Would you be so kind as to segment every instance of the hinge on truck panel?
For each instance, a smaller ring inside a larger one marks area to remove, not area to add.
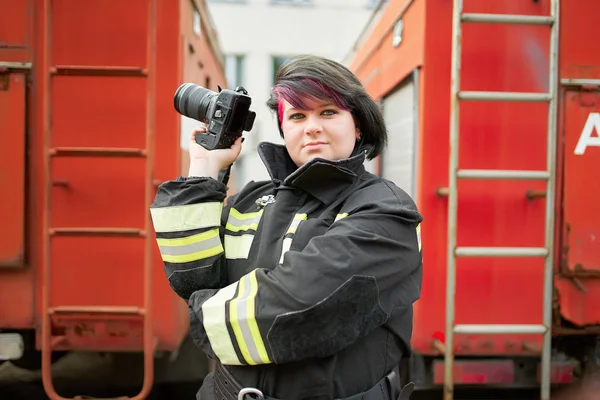
[[[0,66],[0,91],[7,91],[9,88],[9,80],[10,76],[8,68],[5,66]]]
[[[1,61],[0,59],[0,91],[9,91],[10,72],[24,72],[32,69],[32,63],[28,62],[23,62]]]
[[[581,106],[586,107],[590,107],[595,106],[599,88],[597,85],[585,84],[580,87],[580,92],[579,101]]]

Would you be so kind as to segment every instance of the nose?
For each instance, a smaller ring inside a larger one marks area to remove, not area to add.
[[[312,135],[314,134],[321,133],[322,131],[322,126],[320,121],[319,118],[318,118],[314,116],[310,115],[308,116],[307,116],[305,125],[304,129],[304,133],[308,135]]]

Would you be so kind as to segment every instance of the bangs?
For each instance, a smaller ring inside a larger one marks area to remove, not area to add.
[[[283,99],[296,108],[303,110],[310,109],[304,100],[317,101],[331,101],[339,108],[345,110],[350,110],[344,99],[339,94],[328,88],[321,82],[314,79],[303,79],[296,81],[287,81],[279,84],[273,88],[273,94],[276,96],[278,104],[278,114],[279,120],[281,123],[283,111]]]

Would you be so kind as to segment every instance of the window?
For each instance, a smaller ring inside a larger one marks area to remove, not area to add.
[[[418,162],[418,118],[419,114],[418,101],[418,69],[412,75],[404,80],[399,88],[386,96],[382,102],[383,116],[388,129],[388,145],[381,155],[381,176],[392,181],[410,195],[417,201],[416,187]]]
[[[244,85],[244,77],[245,55],[235,55],[231,54],[225,56],[225,72],[228,85],[231,89],[235,89],[235,87]]]
[[[280,67],[288,58],[288,56],[273,56],[272,59],[273,70],[272,71],[272,82],[276,81],[275,80],[276,73],[277,71]]]

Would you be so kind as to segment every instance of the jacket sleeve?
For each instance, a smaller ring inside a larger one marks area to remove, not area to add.
[[[219,290],[199,290],[190,297],[191,318],[204,327],[205,333],[215,354],[224,365],[249,365],[290,362],[310,358],[329,356],[352,344],[386,322],[395,308],[408,308],[420,296],[420,271],[422,264],[418,229],[421,218],[415,208],[401,206],[396,199],[395,203],[381,202],[361,206],[338,219],[329,227],[324,227],[324,234],[311,238],[303,249],[295,251],[293,246],[285,255],[282,262],[272,268],[256,268],[236,282]],[[318,219],[302,222],[318,224]]]
[[[164,269],[171,287],[181,298],[188,300],[191,294],[197,290],[223,287],[226,281],[226,270],[224,265],[222,238],[223,222],[226,218],[227,207],[224,211],[223,203],[226,196],[226,185],[210,178],[180,178],[160,185],[150,210],[158,246],[164,265]]]

